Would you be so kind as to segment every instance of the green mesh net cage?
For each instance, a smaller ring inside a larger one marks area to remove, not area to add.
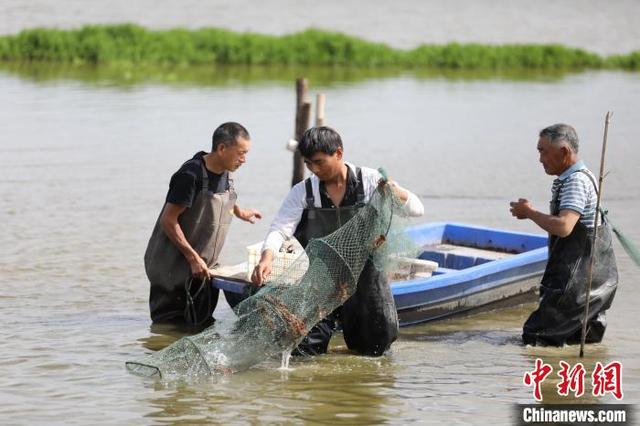
[[[358,210],[357,214],[335,232],[323,238],[311,240],[300,258],[264,285],[259,291],[236,306],[237,319],[226,333],[222,333],[213,326],[196,335],[182,338],[166,348],[140,360],[125,362],[129,372],[149,377],[176,378],[195,378],[217,374],[226,374],[244,370],[270,357],[293,351],[313,326],[346,301],[355,292],[358,279],[369,257],[380,271],[392,270],[398,259],[416,256],[416,246],[404,231],[406,217],[400,201],[383,179],[367,204]]]

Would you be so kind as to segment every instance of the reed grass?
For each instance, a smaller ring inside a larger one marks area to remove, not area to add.
[[[464,44],[452,43],[444,45],[423,45],[411,50],[395,49],[386,45],[363,40],[343,34],[312,29],[290,35],[274,36],[251,33],[240,33],[214,28],[193,30],[177,29],[152,31],[133,24],[91,25],[73,30],[39,28],[26,30],[14,35],[0,36],[0,62],[9,63],[43,62],[100,65],[126,64],[195,66],[212,64],[223,65],[268,65],[331,66],[418,69],[501,70],[521,69],[542,70],[573,69],[597,69],[601,68],[635,70],[640,69],[640,52],[604,57],[584,50],[558,45],[517,44],[501,45]]]

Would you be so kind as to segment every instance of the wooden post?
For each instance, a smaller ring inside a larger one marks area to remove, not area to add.
[[[296,81],[296,111],[295,130],[294,137],[296,141],[300,141],[304,132],[309,128],[310,122],[311,103],[307,101],[308,81],[304,78],[298,78]],[[294,152],[292,186],[293,186],[304,179],[304,161],[298,150]]]
[[[325,102],[326,98],[324,94],[318,93],[316,97],[316,118],[315,122],[316,127],[325,126]]]

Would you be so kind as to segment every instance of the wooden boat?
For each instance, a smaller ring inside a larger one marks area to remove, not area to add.
[[[416,276],[408,280],[392,281],[391,285],[401,326],[405,326],[444,318],[454,315],[463,314],[513,305],[534,300],[547,260],[547,236],[495,229],[466,224],[441,222],[424,224],[409,228],[407,232],[421,249],[418,259],[434,262],[434,269],[430,276]],[[230,293],[245,293],[249,284],[237,273],[218,274],[214,271],[213,285]]]
[[[447,317],[452,315],[513,305],[534,299],[546,265],[548,253],[546,236],[454,223],[434,223],[413,227],[408,230],[410,236],[423,250],[418,258],[436,261],[439,265],[431,277],[391,283],[401,325],[409,325]]]

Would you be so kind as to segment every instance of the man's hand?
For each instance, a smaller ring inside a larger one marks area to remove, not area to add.
[[[545,214],[536,210],[528,200],[520,198],[517,202],[510,202],[510,210],[512,215],[519,219],[530,219],[543,229],[553,235],[564,238],[571,234],[575,225],[581,217],[578,212],[568,209],[563,209],[556,215]]]
[[[531,217],[531,213],[535,211],[533,207],[527,199],[520,198],[519,200],[510,203],[510,211],[513,216],[519,219],[526,219]]]
[[[254,269],[251,277],[251,281],[258,286],[260,286],[264,284],[270,275],[272,271],[273,254],[270,250],[266,250],[261,254],[261,259]]]
[[[211,274],[207,265],[203,259],[199,256],[193,256],[189,261],[191,272],[193,276],[199,279],[211,279]]]
[[[241,209],[238,205],[234,205],[234,215],[238,218],[244,221],[251,223],[255,223],[256,219],[262,219],[262,214],[258,210],[254,209]]]
[[[266,281],[271,273],[272,269],[272,265],[271,262],[259,262],[255,267],[251,278],[252,282],[258,286],[262,286]]]
[[[387,180],[387,184],[389,185],[393,192],[395,196],[403,202],[406,202],[408,198],[408,192],[397,184],[397,183],[390,178]]]

